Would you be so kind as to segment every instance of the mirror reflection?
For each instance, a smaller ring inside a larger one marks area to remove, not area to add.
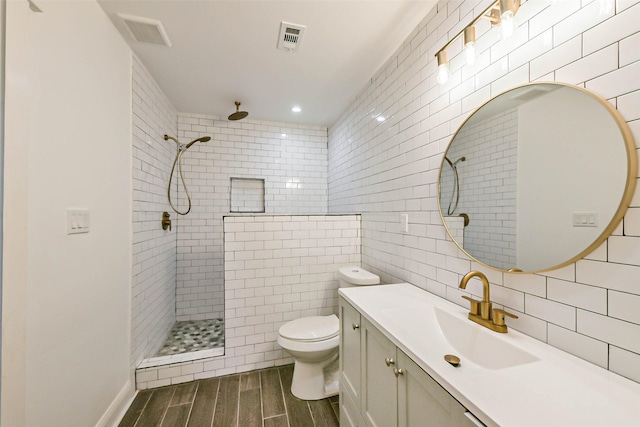
[[[439,202],[441,215],[448,232],[459,247],[471,257],[491,267],[503,270],[515,269],[527,272],[537,272],[559,267],[584,256],[604,241],[622,218],[634,191],[637,165],[633,140],[626,124],[618,113],[607,102],[580,88],[556,83],[542,83],[521,86],[495,97],[471,115],[456,132],[446,152],[440,169]]]

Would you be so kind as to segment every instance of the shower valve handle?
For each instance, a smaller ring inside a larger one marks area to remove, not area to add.
[[[171,231],[172,226],[171,222],[170,215],[167,211],[163,212],[162,218],[163,218],[161,223],[163,230],[167,230],[167,228]]]

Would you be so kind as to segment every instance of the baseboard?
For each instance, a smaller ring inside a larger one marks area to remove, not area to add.
[[[131,378],[129,379],[100,419],[96,425],[96,427],[116,427],[123,417],[136,395],[136,391]]]

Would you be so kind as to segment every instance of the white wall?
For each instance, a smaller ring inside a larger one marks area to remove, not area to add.
[[[32,13],[25,1],[9,1],[7,11],[6,166],[5,208],[5,246],[3,288],[3,349],[11,349],[3,355],[2,408],[2,425],[13,426],[63,425],[84,427],[114,421],[118,408],[133,392],[129,364],[131,268],[131,52],[95,1],[37,2],[44,13]],[[89,234],[66,235],[66,211],[69,207],[90,209],[91,230]]]
[[[441,1],[381,68],[329,132],[329,212],[362,212],[363,242],[363,267],[379,273],[385,282],[406,281],[463,305],[458,284],[463,275],[474,268],[486,272],[492,284],[492,298],[521,317],[509,324],[527,334],[636,381],[640,381],[640,318],[636,309],[640,301],[640,192],[639,188],[624,219],[607,242],[584,259],[565,268],[540,275],[503,274],[474,264],[462,254],[446,235],[438,210],[437,197],[438,170],[450,137],[469,113],[489,98],[513,86],[535,80],[558,81],[581,85],[610,101],[627,120],[636,140],[640,141],[640,38],[640,1],[619,0],[612,12],[601,17],[599,1],[527,1],[516,15],[519,25],[511,39],[500,42],[497,29],[491,29],[486,19],[476,25],[478,58],[474,67],[463,66],[462,43],[460,39],[447,49],[452,75],[446,87],[437,86],[435,53],[491,2],[485,1]],[[409,212],[410,234],[400,234],[399,213]],[[375,109],[391,119],[381,124],[372,121],[365,112]],[[481,287],[477,284],[467,287],[470,292],[480,296]]]
[[[165,341],[175,321],[176,305],[176,270],[177,224],[178,216],[170,208],[167,197],[167,186],[171,169],[177,150],[176,144],[172,141],[163,141],[164,134],[177,137],[177,113],[139,59],[134,56],[133,61],[133,207],[133,261],[132,294],[132,325],[131,362],[134,369],[143,359],[152,357]],[[162,211],[170,212],[173,223],[172,230],[162,230],[161,225]]]
[[[1,0],[0,3],[0,216],[3,216],[4,183],[4,124],[5,72],[5,24],[6,0]],[[2,263],[1,256],[3,249],[2,243],[3,237],[3,230],[1,222],[0,224],[0,360],[2,352],[1,342],[2,336],[1,329],[2,323],[1,319],[2,315]],[[2,377],[1,363],[0,361],[0,378]],[[0,421],[1,419],[1,404],[0,406]],[[1,387],[0,389],[0,402],[1,400]]]
[[[230,178],[256,178],[265,180],[265,212],[271,214],[321,214],[327,211],[327,133],[325,127],[256,121],[249,118],[234,122],[214,116],[180,113],[178,119],[179,140],[184,143],[203,136],[212,136],[210,141],[193,145],[183,156],[185,178],[192,198],[191,212],[177,220],[178,244],[177,298],[177,320],[197,320],[223,317],[224,309],[223,246],[222,217],[230,212]],[[187,205],[184,190],[180,187],[177,199],[180,210],[185,211]]]

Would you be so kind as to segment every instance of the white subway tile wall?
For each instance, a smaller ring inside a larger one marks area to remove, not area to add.
[[[262,215],[257,216],[228,216],[224,218],[225,300],[225,319],[226,331],[224,356],[191,361],[165,366],[138,369],[136,373],[136,385],[138,389],[144,389],[292,363],[293,359],[277,345],[278,329],[287,321],[305,316],[337,314],[338,284],[337,269],[347,265],[360,265],[361,258],[360,215],[320,215],[282,216]]]
[[[496,302],[521,316],[511,323],[513,328],[634,380],[640,382],[640,320],[631,307],[640,297],[640,255],[640,194],[638,189],[623,223],[613,232],[613,236],[592,255],[562,269],[534,275],[503,274],[474,263],[462,254],[447,236],[438,211],[438,170],[450,138],[469,113],[491,97],[513,85],[542,79],[576,84],[599,94],[619,108],[638,142],[640,138],[640,47],[640,1],[618,0],[610,13],[600,14],[599,2],[569,0],[554,2],[529,0],[523,3],[517,15],[519,25],[511,41],[501,41],[496,32],[482,21],[477,24],[478,59],[473,67],[464,66],[460,41],[447,49],[452,75],[445,87],[437,85],[435,53],[471,19],[470,9],[477,13],[490,3],[483,1],[441,1],[382,67],[341,118],[329,130],[329,213],[362,212],[363,267],[381,275],[384,282],[407,281],[464,306],[457,286],[463,274],[476,268],[488,274]],[[409,213],[410,233],[401,233],[398,220],[400,213]],[[371,110],[389,117],[383,124],[371,119]],[[480,286],[469,285],[469,291],[479,296]]]
[[[516,251],[517,173],[518,109],[513,109],[465,126],[456,136],[456,144],[447,152],[447,157],[452,163],[457,161],[458,184],[459,190],[458,207],[454,214],[467,213],[471,220],[463,230],[465,249],[478,260],[497,267],[507,269],[517,265]],[[443,171],[441,183],[441,204],[444,210],[448,209],[453,189],[453,168],[445,161],[443,165]]]
[[[216,116],[178,113],[178,134],[181,140],[187,141],[204,136],[212,136],[209,142],[195,144],[184,154],[184,173],[192,200],[191,212],[177,221],[178,239],[176,315],[178,321],[218,318],[224,314],[223,216],[230,213],[230,178],[243,178],[264,179],[264,196],[265,212],[271,214],[324,214],[327,210],[327,131],[325,127],[254,121],[247,119],[234,123]],[[184,192],[181,188],[176,197],[182,210],[187,206]]]
[[[175,223],[176,215],[172,215],[174,226],[172,231],[163,231],[160,225],[163,211],[171,211],[167,202],[166,192],[168,177],[176,151],[175,142],[162,140],[165,133],[175,137],[177,133],[177,113],[138,58],[133,54],[132,69],[133,177],[133,245],[132,312],[131,363],[134,368],[144,359],[152,356],[164,341],[175,320],[176,235]]]

